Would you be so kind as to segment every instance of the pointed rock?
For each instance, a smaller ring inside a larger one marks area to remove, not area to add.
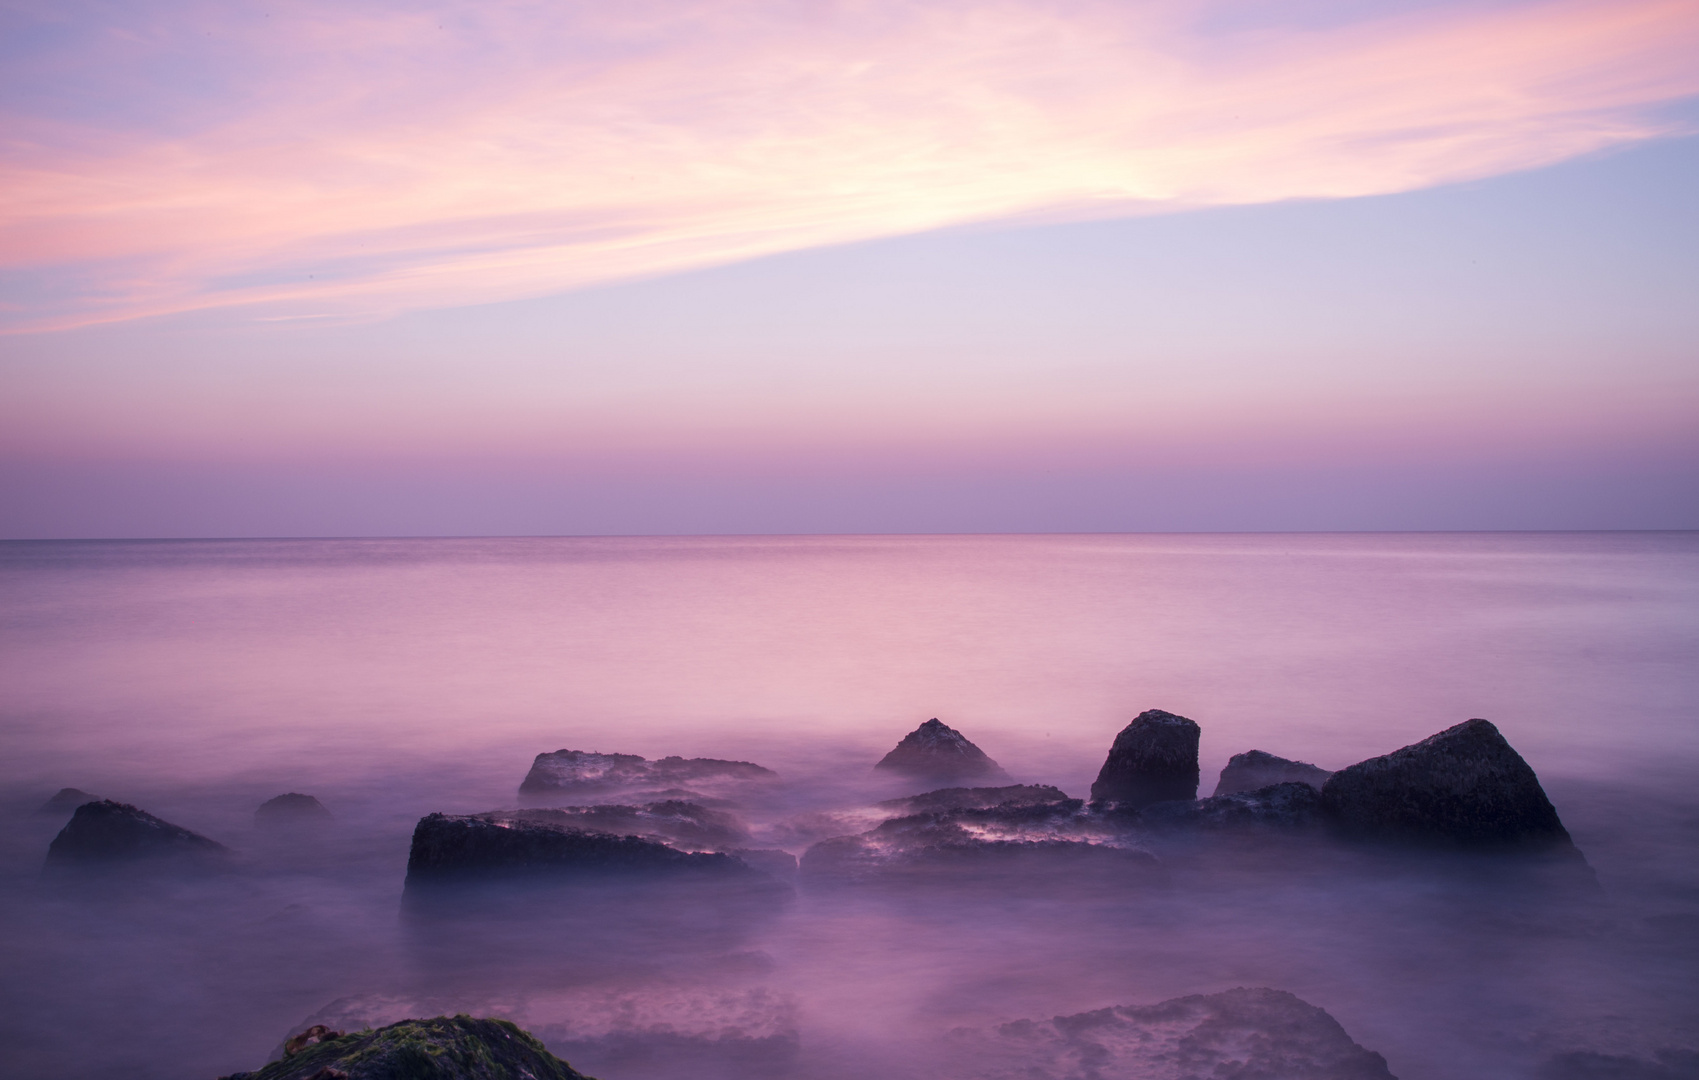
[[[210,839],[156,817],[131,805],[103,800],[79,806],[71,820],[51,843],[47,858],[47,867],[118,862],[171,857],[209,858],[229,855],[229,849]]]
[[[1325,812],[1348,832],[1367,838],[1483,848],[1573,848],[1571,840],[1532,769],[1488,720],[1473,719],[1383,756],[1366,760],[1333,774],[1321,789]]]
[[[39,807],[36,813],[45,816],[62,816],[70,814],[78,807],[87,803],[99,801],[100,797],[75,788],[67,787],[62,789]]]
[[[933,718],[920,725],[877,763],[876,769],[891,771],[932,782],[948,782],[984,779],[1009,780],[1008,776],[1000,766],[958,731]]]
[[[1131,809],[1158,802],[1196,799],[1199,777],[1198,750],[1201,730],[1193,720],[1154,708],[1140,714],[1118,734],[1091,790],[1092,801],[1113,801]]]
[[[1216,788],[1213,794],[1217,796],[1245,792],[1254,792],[1272,785],[1295,782],[1307,784],[1319,790],[1332,773],[1309,763],[1285,759],[1258,749],[1234,755],[1222,771]]]

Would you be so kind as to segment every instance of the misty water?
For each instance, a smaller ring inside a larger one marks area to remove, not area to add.
[[[315,1017],[344,1026],[461,1011],[512,1018],[601,1080],[1014,1076],[1001,1025],[1243,987],[1274,987],[1324,1009],[1403,1080],[1694,1076],[1699,1045],[1699,534],[599,539],[14,543],[0,544],[0,856],[5,1076],[206,1078],[258,1066]],[[1147,707],[1182,713],[1202,725],[1203,795],[1231,754],[1255,748],[1337,769],[1478,716],[1492,720],[1534,768],[1595,875],[1596,885],[1505,871],[1489,860],[1345,849],[1329,841],[1207,846],[1157,842],[1136,874],[1058,865],[984,875],[943,870],[873,885],[797,879],[778,893],[744,897],[662,886],[581,892],[463,916],[403,910],[409,838],[420,816],[551,804],[516,792],[537,753],[561,749],[752,760],[781,778],[736,806],[755,846],[802,854],[816,838],[877,823],[876,801],[925,790],[870,769],[907,731],[935,716],[965,733],[1019,781],[1085,796],[1116,732]],[[36,808],[65,785],[132,804],[235,848],[234,865],[217,872],[56,880],[41,873],[48,844],[67,819]],[[255,807],[282,792],[312,793],[336,816],[321,830],[259,830]]]

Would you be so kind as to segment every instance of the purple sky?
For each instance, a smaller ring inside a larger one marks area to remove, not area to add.
[[[196,3],[34,5],[4,15],[0,327],[0,537],[777,532],[1699,528],[1699,209],[1699,7],[1620,1],[1459,4],[1251,3],[631,4],[609,17],[599,5],[281,5],[239,13]]]

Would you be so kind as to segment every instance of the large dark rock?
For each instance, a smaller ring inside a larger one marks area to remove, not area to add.
[[[256,826],[269,829],[281,829],[328,824],[334,819],[329,811],[313,796],[297,793],[287,793],[270,799],[257,808],[255,814]]]
[[[1479,848],[1536,849],[1573,849],[1570,838],[1532,769],[1489,721],[1475,718],[1387,755],[1369,759],[1335,773],[1321,788],[1324,811],[1348,833],[1365,838]]]
[[[1050,804],[1067,800],[1068,796],[1060,789],[1047,785],[1011,785],[998,787],[952,787],[903,798],[887,800],[877,804],[878,808],[904,814],[933,813],[953,810],[991,808],[1008,805],[1020,806]]]
[[[210,839],[160,819],[133,806],[109,800],[103,800],[79,806],[72,818],[50,844],[46,862],[48,869],[73,866],[83,866],[179,859],[200,861],[217,860],[230,854],[229,849]]]
[[[1196,797],[1199,780],[1198,750],[1201,731],[1195,721],[1155,708],[1142,713],[1118,734],[1091,790],[1092,801],[1113,801],[1131,809],[1171,800],[1190,800]]]
[[[409,891],[425,885],[515,879],[531,881],[684,876],[730,878],[757,874],[741,861],[727,854],[683,852],[656,840],[587,830],[555,822],[485,815],[450,816],[436,812],[418,821],[412,840],[406,884]]]
[[[45,816],[62,816],[71,814],[76,808],[87,803],[99,801],[99,796],[75,788],[67,787],[62,789],[40,806],[36,813]]]
[[[957,1036],[961,1053],[957,1075],[992,1080],[1069,1080],[1080,1077],[1136,1077],[1140,1080],[1195,1080],[1204,1076],[1247,1080],[1394,1080],[1382,1056],[1356,1043],[1329,1013],[1286,992],[1263,988],[1239,988],[1213,994],[1182,997],[1148,1006],[1120,1006],[1045,1020],[1016,1020],[990,1032],[961,1031]]]
[[[1213,795],[1219,796],[1240,792],[1253,792],[1272,785],[1294,782],[1307,784],[1319,790],[1331,773],[1312,764],[1287,759],[1259,750],[1252,750],[1244,753],[1234,755],[1221,773]]]
[[[254,1072],[237,1073],[220,1080],[589,1080],[552,1054],[537,1039],[508,1021],[460,1016],[422,1020],[405,1020],[382,1028],[339,1035],[333,1031]]]
[[[749,762],[672,756],[653,761],[631,754],[609,754],[564,749],[550,753],[539,754],[518,790],[527,794],[546,794],[555,792],[592,793],[641,786],[669,787],[682,785],[715,787],[738,786],[775,780],[778,776],[773,771]]]
[[[944,783],[978,780],[1008,780],[1008,776],[999,765],[958,731],[933,718],[921,724],[876,764],[876,768],[931,782]]]

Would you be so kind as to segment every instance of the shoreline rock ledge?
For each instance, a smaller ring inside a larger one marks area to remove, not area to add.
[[[1577,850],[1532,769],[1490,721],[1472,719],[1389,754],[1365,760],[1333,774],[1321,788],[1323,811],[1349,834],[1364,838],[1484,849]]]
[[[1137,809],[1159,802],[1196,800],[1199,779],[1198,752],[1201,732],[1197,722],[1156,708],[1141,713],[1117,735],[1090,793],[1093,802],[1114,802],[1127,809]]]
[[[974,780],[1011,780],[1003,768],[958,731],[932,717],[905,737],[875,765],[874,769],[894,772],[931,782],[951,783]]]

